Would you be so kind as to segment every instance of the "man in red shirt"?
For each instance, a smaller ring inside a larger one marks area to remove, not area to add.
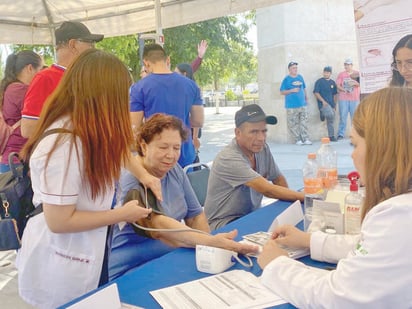
[[[99,34],[92,34],[86,26],[79,22],[74,22],[68,21],[62,23],[61,27],[55,30],[56,48],[56,54],[57,62],[50,67],[38,73],[33,79],[25,96],[24,105],[22,112],[21,131],[22,136],[27,138],[31,136],[37,124],[38,119],[44,104],[48,96],[52,93],[59,83],[66,68],[84,51],[93,47],[95,43],[101,41],[105,35]]]

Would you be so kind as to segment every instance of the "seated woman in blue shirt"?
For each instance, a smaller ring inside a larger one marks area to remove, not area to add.
[[[111,281],[131,269],[160,256],[178,247],[194,247],[198,244],[222,248],[242,253],[256,252],[258,247],[238,243],[232,240],[238,235],[236,230],[226,233],[211,235],[207,220],[187,177],[177,162],[180,155],[181,143],[187,138],[187,133],[183,127],[181,120],[173,116],[162,114],[155,114],[143,124],[137,138],[136,147],[145,168],[153,175],[161,180],[163,201],[158,201],[149,207],[160,208],[161,214],[153,212],[149,219],[139,220],[138,224],[145,227],[161,229],[189,229],[185,232],[143,231],[147,236],[141,236],[142,233],[137,234],[131,224],[126,224],[122,229],[118,224],[114,227],[111,253],[109,259],[109,276]],[[124,171],[120,179],[120,199],[124,200],[129,190],[139,188],[140,184],[132,174]],[[191,229],[199,230],[203,232],[196,232]]]

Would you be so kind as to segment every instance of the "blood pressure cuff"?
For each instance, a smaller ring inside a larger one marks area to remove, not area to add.
[[[132,200],[137,200],[140,206],[144,208],[151,208],[153,213],[157,214],[164,215],[163,209],[160,203],[150,188],[146,188],[141,184],[139,184],[138,188],[135,188],[128,191],[124,199],[123,204],[124,204]],[[152,238],[150,232],[144,230],[132,224],[131,225],[134,231],[139,235],[145,237]],[[150,214],[148,218],[150,221]],[[147,200],[147,205],[145,204]]]

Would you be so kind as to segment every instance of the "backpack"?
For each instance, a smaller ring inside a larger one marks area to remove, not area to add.
[[[21,237],[29,215],[35,208],[32,202],[33,194],[31,184],[31,180],[28,174],[29,168],[28,163],[20,159],[18,153],[12,152],[9,156],[9,161],[10,171],[0,174],[0,199],[1,203],[0,208],[0,215],[1,219],[14,219],[16,222],[18,234],[21,239]],[[15,157],[19,158],[21,165],[14,162]],[[4,237],[4,235],[0,235],[0,237]],[[0,220],[1,223],[4,220]]]
[[[0,110],[0,156],[4,151],[10,136],[15,129],[20,125],[21,120],[17,121],[13,126],[9,126],[6,122],[3,116],[3,114]]]
[[[22,237],[24,229],[28,220],[35,215],[42,212],[41,205],[35,207],[32,202],[33,194],[29,172],[29,163],[22,160],[16,152],[12,152],[9,156],[9,161],[10,171],[0,174],[0,231],[7,231],[7,233],[12,230],[11,226],[16,225],[16,233],[4,234],[0,234],[0,250],[8,250],[6,244],[10,244],[12,236],[19,240],[13,241],[13,244],[18,243],[17,249],[20,247],[20,238]],[[61,128],[46,130],[38,140],[33,148],[33,150],[43,138],[51,134],[60,133],[73,133],[71,131]],[[14,163],[14,157],[18,158],[21,164]],[[4,239],[8,237],[10,239]]]

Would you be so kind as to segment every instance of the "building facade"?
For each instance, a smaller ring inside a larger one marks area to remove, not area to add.
[[[322,76],[323,69],[327,64],[333,67],[332,78],[336,81],[337,74],[344,70],[343,62],[347,58],[352,58],[354,63],[354,69],[358,69],[358,54],[353,9],[353,0],[297,0],[256,10],[258,53],[258,66],[259,94],[260,104],[266,113],[278,116],[278,125],[269,128],[268,140],[285,144],[294,142],[287,129],[286,116],[286,110],[284,106],[284,99],[279,90],[282,80],[288,73],[287,64],[291,61],[296,61],[298,65],[298,72],[304,77],[308,96],[309,134],[311,140],[316,141],[327,135],[326,122],[320,122],[319,112],[313,90],[315,81]],[[339,116],[337,111],[335,125],[337,130]],[[350,120],[348,120],[347,131],[350,131]]]

